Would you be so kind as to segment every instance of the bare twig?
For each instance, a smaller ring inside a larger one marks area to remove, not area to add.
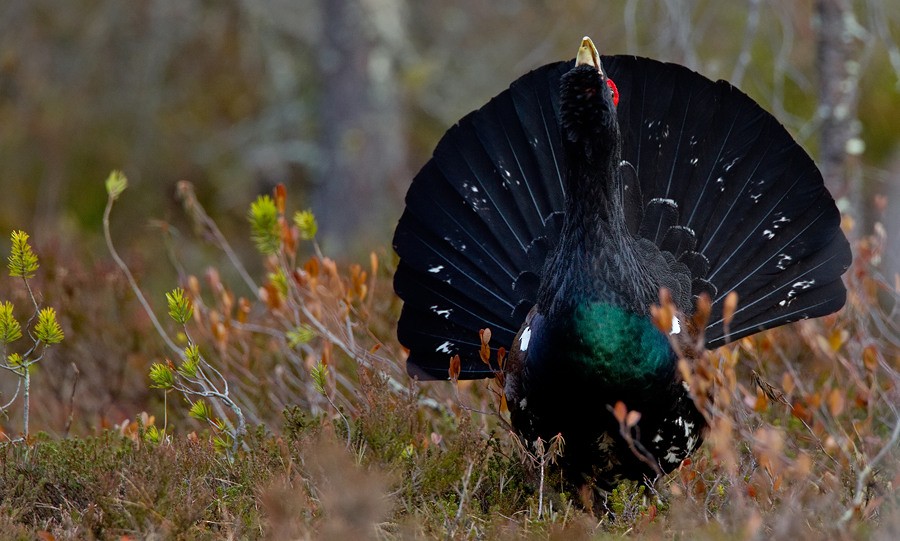
[[[74,406],[75,394],[80,374],[80,371],[75,363],[70,363],[74,373],[74,377],[72,385],[72,390],[69,399],[69,413],[64,428],[63,435],[64,439],[68,437],[74,416]]]
[[[169,349],[180,355],[181,349],[171,339],[156,316],[153,310],[136,281],[128,266],[118,253],[114,246],[111,235],[110,228],[110,216],[114,201],[114,197],[109,197],[103,215],[103,229],[107,247],[116,264],[125,275],[131,289],[139,301],[158,334],[165,343]]]
[[[846,510],[839,520],[839,524],[846,524],[853,516],[861,511],[865,498],[866,486],[876,467],[891,452],[896,451],[898,442],[900,439],[900,417],[897,417],[890,437],[877,454],[871,459],[867,463],[857,476],[857,480],[854,497],[850,508]]]

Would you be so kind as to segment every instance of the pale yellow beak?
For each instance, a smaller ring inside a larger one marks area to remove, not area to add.
[[[583,39],[576,56],[575,66],[590,65],[594,67],[601,75],[605,77],[600,61],[600,57],[596,48],[591,39],[586,35]]]

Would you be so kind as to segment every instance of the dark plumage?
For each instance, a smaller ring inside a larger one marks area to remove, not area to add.
[[[561,433],[567,442],[562,464],[569,481],[607,488],[623,478],[640,479],[655,472],[628,449],[608,408],[619,400],[640,413],[641,442],[664,472],[675,468],[700,442],[704,422],[679,377],[669,338],[650,320],[649,309],[665,287],[681,313],[692,315],[697,297],[705,293],[713,303],[705,337],[708,348],[792,321],[833,313],[844,304],[846,293],[840,277],[850,264],[849,244],[839,228],[840,215],[813,162],[773,117],[726,81],[713,82],[684,67],[631,56],[600,57],[586,38],[576,60],[546,65],[522,77],[480,109],[468,115],[446,133],[410,187],[393,243],[400,258],[394,285],[404,304],[398,328],[399,341],[409,348],[408,373],[420,379],[447,379],[450,357],[459,354],[463,380],[494,376],[480,358],[478,329],[492,329],[491,346],[509,349],[505,392],[514,428],[529,442]],[[724,299],[733,290],[741,299],[726,337],[722,315]],[[674,321],[673,333],[686,322]]]

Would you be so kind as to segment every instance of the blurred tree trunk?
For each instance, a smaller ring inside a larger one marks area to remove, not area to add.
[[[396,218],[387,206],[392,199],[389,195],[389,178],[404,174],[407,155],[402,119],[400,89],[397,80],[397,60],[403,52],[396,50],[405,43],[401,0],[321,0],[323,35],[316,55],[321,81],[318,118],[323,165],[311,198],[320,226],[321,238],[331,253],[370,250],[389,239],[376,236],[392,229],[388,225],[389,217]]]
[[[859,136],[860,129],[857,114],[859,74],[859,57],[854,43],[856,20],[849,0],[816,0],[815,8],[818,21],[816,68],[818,72],[820,107],[822,119],[820,138],[820,164],[826,186],[839,198],[846,198],[852,214],[860,218],[861,204],[861,187],[851,167],[863,150],[863,143]]]

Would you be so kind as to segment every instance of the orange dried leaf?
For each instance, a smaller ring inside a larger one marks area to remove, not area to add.
[[[810,455],[805,452],[801,451],[798,455],[794,463],[793,472],[796,477],[800,479],[804,479],[808,477],[812,470],[813,463]]]
[[[285,213],[286,201],[286,188],[284,184],[280,183],[275,186],[274,192],[274,197],[278,213],[283,215]]]
[[[828,394],[827,401],[828,409],[833,416],[838,416],[844,411],[845,405],[845,399],[842,392],[835,388]]]
[[[320,269],[320,263],[318,257],[312,257],[304,264],[304,269],[309,276],[313,278],[319,277]]]
[[[689,362],[685,359],[678,359],[678,363],[677,365],[679,373],[681,376],[683,381],[685,382],[690,386],[692,386],[693,375],[691,369]]]
[[[486,365],[490,366],[490,350],[489,343],[491,336],[491,331],[489,328],[479,329],[479,334],[481,343],[480,350],[479,354],[481,359]]]
[[[190,292],[192,297],[200,297],[200,286],[198,278],[194,275],[190,275],[187,280],[187,287],[186,289]]]
[[[625,421],[627,427],[631,428],[637,425],[641,417],[641,413],[637,411],[633,410],[628,412]]]
[[[869,372],[873,372],[877,369],[878,365],[878,353],[875,346],[867,346],[863,351],[863,363],[865,367]]]
[[[492,334],[490,328],[480,329],[479,333],[481,340],[481,344],[485,345],[489,344]]]
[[[808,423],[812,420],[812,414],[806,406],[799,400],[795,400],[792,406],[792,415],[797,418]]]
[[[810,394],[805,397],[806,402],[811,409],[815,409],[821,406],[822,398],[819,392],[814,393]]]
[[[830,333],[828,341],[830,349],[835,352],[839,351],[849,336],[849,332],[843,329],[838,330],[836,329]]]
[[[237,320],[241,323],[245,323],[248,319],[249,314],[251,310],[251,305],[248,299],[240,297],[238,301],[238,305]]]
[[[790,372],[785,372],[782,377],[782,384],[781,384],[783,391],[787,394],[791,394],[795,387],[794,379]]]
[[[659,298],[661,306],[671,306],[673,303],[671,293],[668,288],[660,288],[659,293]]]
[[[501,346],[497,351],[497,361],[499,369],[502,371],[504,368],[507,352],[505,348]]]
[[[613,413],[616,420],[621,424],[625,422],[628,411],[623,401],[617,401],[613,409]]]
[[[704,292],[696,300],[694,313],[692,317],[694,329],[702,329],[706,327],[711,311],[711,300],[708,294]]]
[[[736,291],[732,291],[726,296],[723,307],[723,319],[726,326],[730,325],[731,322],[738,304],[738,295]]]
[[[754,411],[759,413],[763,413],[768,410],[769,402],[767,395],[761,388],[757,388],[757,393],[755,402],[754,407]]]
[[[370,253],[370,269],[373,277],[377,275],[377,273],[379,266],[379,260],[377,255],[374,251]]]
[[[455,355],[450,358],[449,372],[449,376],[450,380],[457,384],[458,380],[461,370],[461,360],[458,354]]]
[[[672,328],[672,323],[674,316],[674,311],[671,304],[666,304],[662,305],[651,305],[651,315],[654,325],[662,332],[667,334],[671,332]],[[660,290],[664,292],[668,290]]]

